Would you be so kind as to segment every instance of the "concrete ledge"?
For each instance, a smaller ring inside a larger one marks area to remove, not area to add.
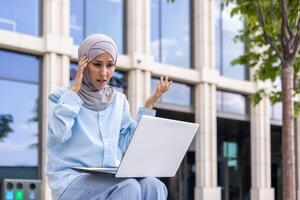
[[[195,193],[195,199],[198,200],[221,200],[221,188],[219,187],[197,187],[194,189]]]
[[[251,188],[250,193],[251,191],[251,200],[272,200],[276,199],[274,197],[274,188],[263,189],[259,188]]]

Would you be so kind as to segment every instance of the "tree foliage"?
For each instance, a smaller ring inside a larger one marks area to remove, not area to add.
[[[13,119],[12,115],[8,114],[1,114],[0,117],[0,142],[1,142],[7,137],[10,132],[13,132],[13,130],[10,126],[10,123],[13,123]]]
[[[230,16],[240,15],[245,24],[245,29],[242,29],[236,37],[236,39],[245,43],[247,47],[247,50],[244,54],[232,61],[232,65],[241,64],[246,65],[250,68],[257,67],[254,76],[254,80],[258,80],[265,81],[269,80],[273,83],[275,82],[276,78],[280,76],[282,68],[282,63],[285,58],[283,53],[286,49],[283,48],[283,44],[288,45],[295,45],[290,48],[294,51],[290,54],[291,63],[294,69],[294,73],[297,74],[300,69],[300,57],[298,51],[299,30],[300,26],[299,21],[300,13],[299,15],[300,2],[297,0],[293,0],[287,1],[287,27],[282,34],[282,18],[282,9],[280,1],[276,0],[268,0],[264,1],[256,0],[222,0],[222,7],[232,4],[234,5]],[[280,89],[275,87],[270,96],[272,104],[282,101],[282,95]],[[264,89],[260,89],[257,93],[252,96],[252,101],[255,106],[266,92]],[[294,94],[295,95],[300,93],[300,84],[299,77],[296,77],[295,83]],[[294,110],[298,110],[300,109],[297,104]]]

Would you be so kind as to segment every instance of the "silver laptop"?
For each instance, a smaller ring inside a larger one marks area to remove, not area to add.
[[[139,122],[132,138],[118,168],[100,168],[78,167],[73,167],[74,170],[91,173],[108,173],[115,174],[115,177],[123,178],[128,177],[146,177],[150,176],[155,177],[174,177],[184,156],[188,149],[188,148],[192,141],[199,126],[198,124],[179,121],[143,115]]]

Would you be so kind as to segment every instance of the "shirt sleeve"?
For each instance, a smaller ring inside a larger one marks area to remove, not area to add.
[[[56,141],[60,142],[64,142],[69,139],[72,135],[72,133],[71,129],[74,123],[74,121],[78,114],[83,103],[83,102],[79,96],[73,91],[69,90],[65,91],[67,92],[64,92],[58,101],[54,106],[51,114],[50,117],[48,125],[49,136],[54,138]]]
[[[136,127],[142,116],[143,115],[155,116],[156,114],[156,110],[152,109],[148,109],[144,107],[140,107],[137,115],[135,119],[132,118],[129,109],[129,104],[126,98],[126,96],[124,99],[123,110],[121,126],[119,141],[119,146],[123,153],[125,152],[130,141],[132,137]]]

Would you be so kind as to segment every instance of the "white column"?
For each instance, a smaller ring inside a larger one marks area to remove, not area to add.
[[[197,84],[195,90],[195,106],[196,122],[201,124],[196,137],[196,176],[195,199],[200,200],[221,200],[221,190],[217,185],[217,143],[216,120],[216,85],[215,83],[217,75],[215,70],[214,51],[214,2],[209,0],[201,0],[197,1],[194,1],[194,40],[195,68],[199,71],[200,75],[201,83]]]
[[[69,70],[66,66],[70,62],[68,56],[59,56],[54,53],[47,53],[43,58],[42,81],[42,101],[41,106],[42,111],[41,124],[42,128],[41,141],[41,162],[43,171],[41,172],[43,185],[42,186],[42,195],[43,199],[51,199],[50,189],[47,183],[47,178],[44,172],[45,167],[47,159],[46,146],[47,136],[48,132],[47,131],[49,111],[49,107],[48,96],[50,92],[54,90],[54,89],[63,85],[68,85]]]
[[[150,72],[146,72],[139,70],[131,70],[128,75],[128,89],[129,87],[128,94],[128,100],[130,103],[131,113],[134,117],[136,115],[139,107],[144,105],[145,101],[145,100],[149,95],[150,91],[150,87],[149,84],[151,80],[151,76]]]
[[[150,94],[151,73],[145,70],[146,68],[145,66],[151,63],[151,56],[146,55],[150,53],[150,0],[141,1],[139,0],[127,0],[127,14],[128,12],[127,21],[127,51],[129,56],[131,60],[131,66],[133,67],[128,73],[128,99],[130,103],[131,107],[131,112],[133,116],[137,113],[138,107],[143,106],[146,99]]]
[[[141,53],[149,53],[150,49],[150,0],[128,0],[127,3],[127,29],[128,33],[127,38],[127,49],[129,54],[132,53],[136,52]]]
[[[274,190],[271,186],[271,144],[270,121],[270,103],[269,99],[266,95],[256,107],[251,106],[251,199],[254,200],[266,200],[264,199],[273,200],[274,198]]]
[[[43,0],[43,31],[44,35],[47,34],[51,34],[63,36],[68,36],[69,34],[69,29],[70,9],[70,0]]]
[[[48,95],[51,91],[60,86],[66,86],[69,82],[69,70],[72,40],[69,36],[69,22],[70,0],[43,0],[43,36],[45,49],[46,53],[43,57],[42,78],[42,97],[41,108],[42,112],[41,123],[42,128],[41,139],[41,169],[43,169],[41,173],[42,177],[42,199],[51,199],[51,193],[47,183],[47,178],[44,172],[47,159],[46,147],[47,133],[47,127],[49,112]]]
[[[200,128],[199,129],[196,138],[196,178],[195,199],[200,200],[221,200],[221,191],[217,184],[217,148],[216,115],[216,90],[215,85],[206,83],[202,83],[197,85],[195,89],[196,97],[196,103],[195,107],[196,117],[196,122],[200,124]]]

